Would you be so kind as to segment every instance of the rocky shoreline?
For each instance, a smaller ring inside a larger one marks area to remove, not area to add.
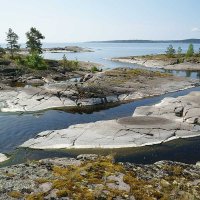
[[[77,53],[90,52],[94,52],[94,51],[90,49],[84,48],[77,46],[68,46],[64,47],[50,48],[43,48],[43,51],[49,53]]]
[[[110,60],[117,62],[128,63],[140,65],[149,68],[155,68],[169,70],[175,70],[180,71],[178,70],[193,71],[200,71],[200,63],[198,62],[185,61],[180,63],[179,59],[175,58],[167,59],[161,59],[153,58],[157,56],[139,56],[125,57],[113,58]]]
[[[158,144],[179,138],[195,137],[200,135],[200,92],[192,92],[188,95],[175,98],[164,98],[161,103],[151,106],[138,107],[135,111],[132,117],[128,117],[116,120],[100,121],[93,123],[74,125],[62,130],[50,130],[39,133],[36,138],[31,139],[20,146],[35,149],[60,149],[65,148],[70,149],[79,148],[114,148],[137,147],[149,145]]]
[[[166,199],[187,200],[200,199],[200,169],[199,164],[195,165],[190,165],[176,162],[166,161],[160,161],[150,165],[142,165],[127,163],[115,163],[113,157],[110,156],[104,157],[96,155],[80,155],[75,159],[61,158],[47,159],[34,162],[30,162],[23,164],[6,167],[0,169],[0,196],[1,200],[25,199],[29,200],[36,199],[64,199],[116,199],[138,200],[143,199]]]
[[[85,48],[77,46],[67,46],[63,47],[59,47],[47,48],[43,48],[43,53],[81,53],[90,52],[94,52],[94,51],[88,48]],[[20,50],[20,54],[24,54],[24,55],[28,54],[28,50],[25,48],[21,48]]]

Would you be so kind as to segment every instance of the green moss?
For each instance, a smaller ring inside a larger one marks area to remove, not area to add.
[[[23,197],[23,194],[17,191],[12,191],[8,193],[7,194],[7,195],[13,198],[14,198],[18,199]]]
[[[27,195],[25,199],[28,200],[44,200],[44,194],[43,193],[39,193],[37,194],[33,194]]]

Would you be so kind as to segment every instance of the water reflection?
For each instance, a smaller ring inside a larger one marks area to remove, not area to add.
[[[191,71],[177,70],[162,70],[163,72],[172,74],[176,76],[183,77],[185,77],[193,79],[200,79],[200,71]]]

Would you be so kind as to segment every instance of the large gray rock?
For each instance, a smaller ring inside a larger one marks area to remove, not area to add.
[[[155,116],[159,117],[160,116],[179,122],[186,122],[190,124],[199,124],[200,118],[200,92],[191,92],[191,93],[185,96],[181,96],[177,98],[171,98],[173,97],[163,99],[160,103],[152,106],[148,106],[138,107],[135,111],[132,117],[137,116],[145,116],[143,115],[150,116]]]
[[[62,130],[50,130],[39,133],[37,137],[28,141],[21,145],[21,147],[27,147],[35,149],[48,149],[71,148],[111,148],[134,147],[156,144],[169,141],[178,138],[183,138],[192,137],[200,135],[200,125],[196,123],[199,119],[200,111],[199,113],[200,92],[193,92],[183,97],[173,98],[167,98],[157,105],[141,107],[137,109],[132,117],[128,117],[116,120],[100,121],[93,123],[74,125]],[[183,106],[183,111],[177,108]],[[177,115],[177,112],[182,112],[182,115]],[[195,121],[190,121],[190,120],[195,118]],[[187,112],[184,112],[186,108]]]

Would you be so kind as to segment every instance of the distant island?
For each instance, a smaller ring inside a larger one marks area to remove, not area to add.
[[[200,39],[186,39],[182,40],[118,40],[102,41],[91,41],[91,43],[187,43],[200,44]]]

